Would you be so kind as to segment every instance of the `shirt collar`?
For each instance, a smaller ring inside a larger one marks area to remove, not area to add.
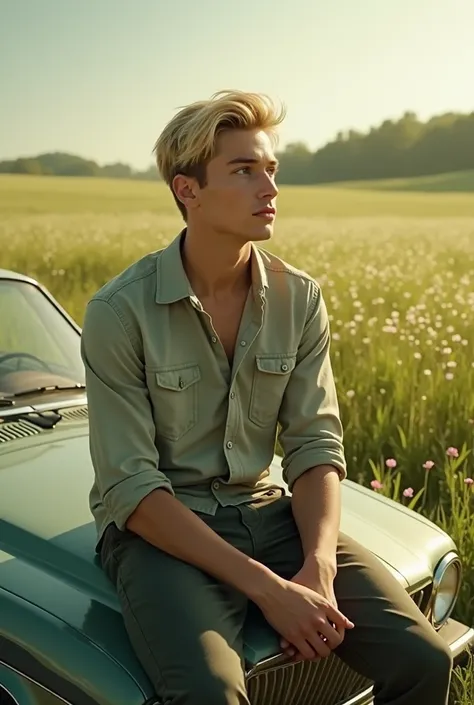
[[[186,233],[185,227],[161,253],[157,260],[156,302],[162,304],[170,304],[186,298],[196,298],[183,266],[181,254],[181,246]],[[265,297],[265,291],[268,286],[268,279],[263,260],[256,246],[252,243],[251,265],[252,277],[252,287],[255,295]]]

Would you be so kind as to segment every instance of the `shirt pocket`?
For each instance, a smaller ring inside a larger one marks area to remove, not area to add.
[[[280,408],[286,387],[289,381],[291,373],[294,369],[296,364],[296,354],[256,355],[249,410],[249,418],[257,425],[261,427],[276,425]]]
[[[152,400],[155,411],[155,422],[158,435],[172,441],[178,441],[196,425],[198,418],[198,390],[201,377],[199,364],[191,363],[157,368],[154,372],[154,384],[152,390]]]

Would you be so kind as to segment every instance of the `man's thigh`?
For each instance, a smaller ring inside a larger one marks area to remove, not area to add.
[[[202,571],[156,548],[131,532],[119,532],[113,524],[107,530],[101,552],[102,563],[105,571],[116,587],[127,632],[136,654],[159,696],[168,703],[219,705],[248,705],[245,688],[243,661],[243,626],[247,608],[246,597],[228,586],[221,584]]]
[[[336,651],[337,655],[355,670],[377,683],[376,689],[385,687],[381,683],[396,679],[398,673],[401,679],[410,671],[416,672],[428,659],[435,669],[437,663],[445,684],[449,656],[446,646],[403,587],[389,571],[371,552],[348,536],[340,532],[337,550],[337,575],[334,582],[334,589],[339,608],[355,625],[354,629],[346,631],[344,641]],[[299,532],[293,517],[290,498],[285,497],[272,505],[262,509],[257,558],[278,574],[287,579],[291,579],[303,565],[304,559]]]

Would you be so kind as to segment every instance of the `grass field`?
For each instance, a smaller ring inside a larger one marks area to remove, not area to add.
[[[457,194],[452,176],[446,175],[443,188],[421,188],[419,180],[391,192],[383,183],[313,188],[282,187],[275,238],[267,247],[315,276],[322,286],[332,321],[333,341],[332,354],[342,413],[350,477],[368,485],[375,480],[383,486],[378,491],[411,505],[447,530],[457,543],[464,559],[465,579],[455,616],[474,624],[474,490],[470,480],[474,475],[473,452],[474,420],[474,194],[458,185]],[[21,177],[0,177],[0,267],[17,269],[41,280],[80,323],[87,299],[103,283],[145,252],[165,246],[182,226],[170,194],[162,184],[118,181]],[[452,701],[464,705],[474,702],[474,676],[454,675]],[[469,175],[462,176],[462,183],[469,184]],[[395,467],[387,467],[386,460],[395,461]]]

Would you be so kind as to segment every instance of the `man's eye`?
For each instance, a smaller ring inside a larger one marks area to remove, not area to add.
[[[239,174],[240,173],[249,173],[250,171],[250,167],[246,166],[247,167],[242,167],[238,169],[235,173]]]

